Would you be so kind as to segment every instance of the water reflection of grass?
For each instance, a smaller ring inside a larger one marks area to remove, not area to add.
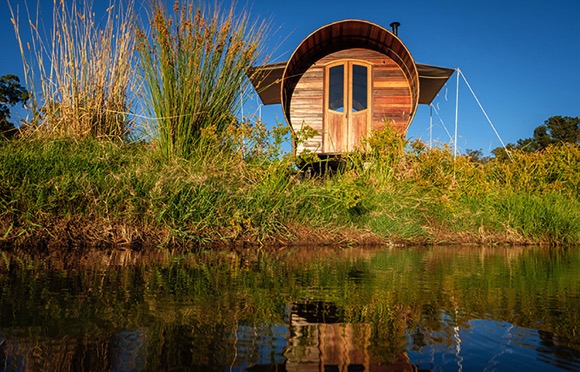
[[[199,363],[209,363],[208,356],[236,349],[231,336],[239,325],[254,327],[289,324],[289,312],[292,304],[323,302],[337,308],[340,324],[360,324],[368,328],[368,350],[376,357],[394,358],[410,341],[416,350],[435,344],[450,345],[453,341],[454,327],[469,328],[472,319],[500,320],[521,327],[536,329],[551,335],[559,345],[574,349],[578,342],[577,330],[580,281],[576,270],[580,257],[576,250],[546,251],[537,249],[460,249],[436,248],[380,251],[350,249],[311,253],[314,257],[307,261],[308,254],[294,250],[281,252],[277,255],[236,254],[155,258],[149,265],[125,266],[68,267],[50,271],[43,268],[21,268],[16,260],[11,263],[10,270],[1,272],[0,322],[3,336],[35,342],[47,348],[47,337],[53,339],[95,337],[105,343],[120,329],[134,330],[141,329],[147,345],[148,363],[172,363],[181,358],[198,358]],[[196,346],[198,354],[178,348],[184,343]],[[32,336],[23,336],[22,329]],[[297,263],[295,256],[304,258]]]

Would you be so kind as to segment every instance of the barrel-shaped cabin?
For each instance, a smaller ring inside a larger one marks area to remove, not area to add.
[[[396,34],[397,22],[391,25],[396,27],[391,31],[371,22],[359,20],[345,20],[321,27],[301,42],[287,62],[257,67],[251,70],[250,77],[264,104],[281,103],[285,118],[296,134],[307,125],[316,131],[317,135],[295,144],[294,150],[299,154],[306,150],[322,155],[335,155],[352,151],[363,143],[364,138],[373,131],[383,129],[387,125],[402,133],[406,133],[420,102],[430,104],[454,70],[445,68],[416,64],[407,48]]]

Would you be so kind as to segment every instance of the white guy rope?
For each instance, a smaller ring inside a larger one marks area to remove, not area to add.
[[[432,138],[433,118],[433,108],[431,104],[430,105],[430,112],[429,131],[429,149],[433,148],[432,147]]]
[[[454,143],[454,157],[458,156],[457,155],[457,145],[458,125],[458,111],[459,91],[459,75],[461,75],[461,72],[458,67],[456,70],[457,77],[456,82],[456,97],[455,118],[455,122]]]
[[[467,80],[464,74],[458,68],[457,70],[459,75],[461,75],[466,84],[479,106],[486,118],[495,133],[506,153],[512,162],[514,161],[510,151],[507,148],[489,117],[483,107]]]

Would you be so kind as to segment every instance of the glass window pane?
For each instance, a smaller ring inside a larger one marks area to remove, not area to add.
[[[352,79],[353,83],[352,92],[352,111],[354,112],[361,111],[367,109],[368,82],[367,73],[367,67],[359,65],[353,65],[353,77]]]
[[[329,68],[329,109],[340,112],[344,112],[344,65],[340,65]]]

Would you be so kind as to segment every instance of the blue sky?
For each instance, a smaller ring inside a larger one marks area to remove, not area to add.
[[[469,1],[465,0],[397,1],[293,0],[246,0],[254,16],[270,21],[272,32],[267,41],[266,49],[275,61],[286,61],[302,40],[319,27],[338,20],[354,18],[371,21],[386,27],[393,21],[400,21],[399,35],[410,51],[416,62],[461,69],[505,143],[531,136],[534,128],[552,115],[580,116],[580,0],[527,1],[519,0],[505,0]],[[462,79],[459,90],[458,149],[463,152],[467,149],[480,149],[487,153],[501,144]],[[0,32],[2,51],[0,58],[0,75],[12,73],[22,76],[22,65],[6,1],[0,0]],[[435,104],[448,131],[453,135],[455,116],[455,99],[456,81],[454,75],[436,100]],[[409,128],[408,137],[429,140],[429,106],[420,105],[415,119]],[[269,124],[283,120],[281,106],[275,105],[261,108],[263,120]],[[433,141],[448,144],[450,140],[438,117],[433,115]],[[42,0],[41,4],[49,11],[53,0]],[[11,0],[13,5],[24,1]],[[244,5],[246,1],[240,0],[238,5]]]

